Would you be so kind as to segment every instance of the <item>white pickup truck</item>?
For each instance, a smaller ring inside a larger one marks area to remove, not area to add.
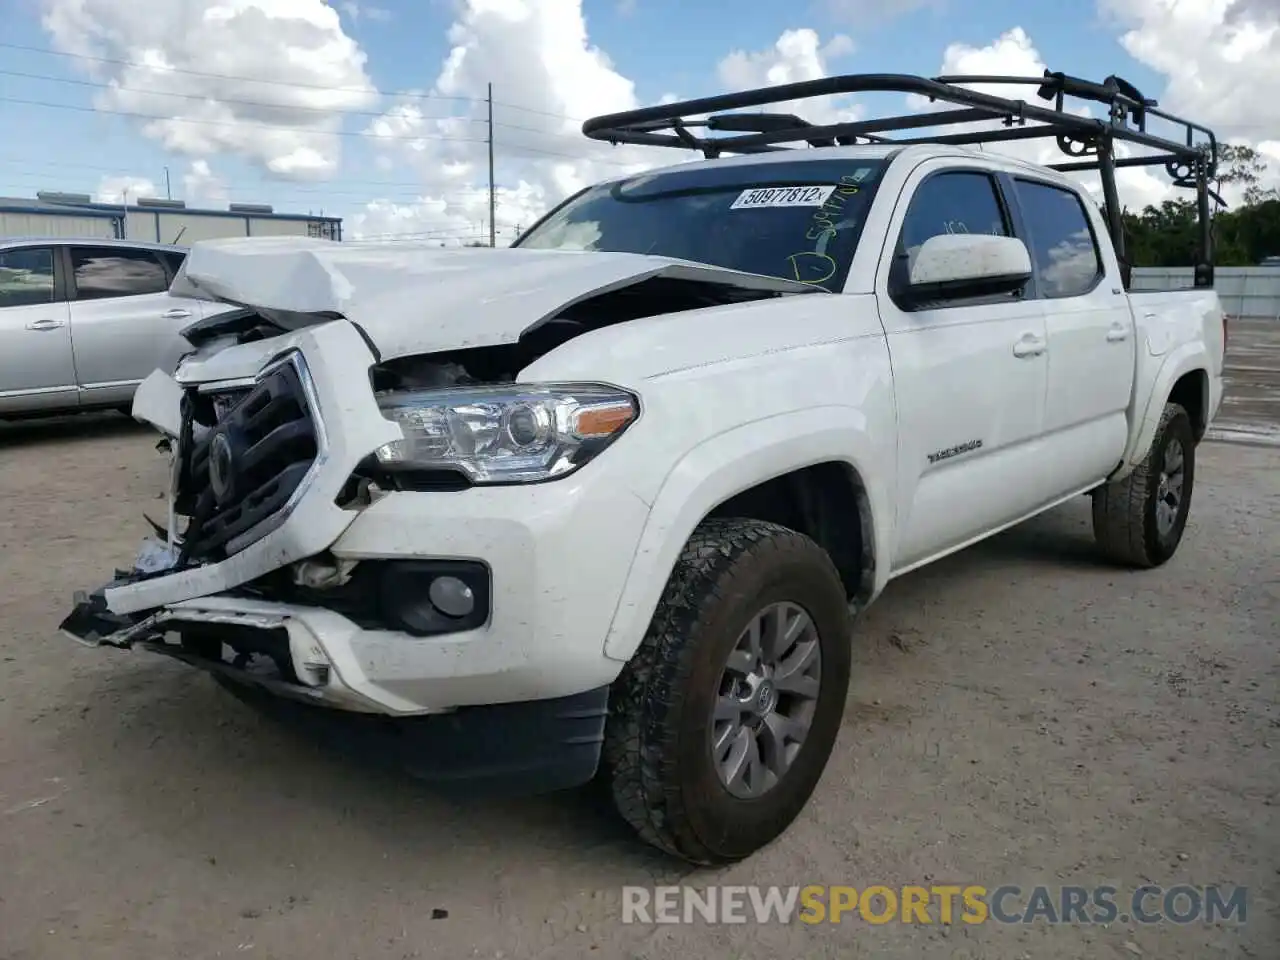
[[[1174,555],[1189,517],[1198,444],[1221,402],[1225,324],[1213,289],[1127,295],[1105,215],[1078,182],[1050,169],[946,143],[859,143],[700,160],[600,184],[569,198],[508,249],[456,250],[283,238],[196,243],[173,291],[243,307],[188,329],[194,349],[172,377],[158,371],[138,389],[133,415],[163,431],[172,460],[171,510],[128,571],[78,601],[62,628],[85,643],[157,649],[208,670],[244,695],[352,729],[397,718],[415,746],[406,764],[423,777],[551,790],[606,776],[620,812],[647,841],[697,864],[741,859],[781,834],[808,802],[837,740],[849,682],[855,618],[893,579],[1077,496],[1091,495],[1100,560],[1154,568]]]

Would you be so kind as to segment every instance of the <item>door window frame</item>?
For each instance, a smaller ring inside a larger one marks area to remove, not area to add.
[[[912,187],[910,181],[914,173],[908,174],[908,180],[898,197],[890,219],[890,227],[893,231],[893,243],[885,246],[879,271],[883,277],[883,289],[895,308],[907,314],[938,310],[961,310],[965,307],[994,305],[1001,306],[1041,299],[1041,286],[1034,256],[1029,246],[1027,225],[1014,190],[1014,177],[1006,170],[961,161],[924,174]],[[906,218],[916,195],[925,184],[935,177],[944,177],[949,173],[979,174],[990,179],[995,186],[996,199],[1005,218],[1005,226],[1009,232],[1008,236],[1027,244],[1027,252],[1032,265],[1032,272],[1020,297],[994,296],[956,298],[912,307],[900,301],[895,280],[895,265],[899,256],[906,227]],[[894,228],[898,207],[903,204],[901,219]],[[937,159],[930,157],[922,165]],[[945,161],[951,157],[936,157]]]
[[[148,296],[166,292],[173,279],[168,266],[156,251],[145,248],[119,245],[115,246],[107,246],[86,242],[87,243],[63,244],[61,250],[66,281],[67,300],[74,303],[92,303],[100,300],[105,301],[124,299],[129,297]],[[160,291],[151,291],[144,293],[125,293],[108,297],[97,297],[81,299],[75,279],[73,249],[106,250],[121,250],[136,254],[144,254],[150,257],[160,268],[167,281],[165,289]]]
[[[51,300],[46,303],[0,306],[0,309],[15,309],[19,307],[40,306],[50,306],[66,302],[70,299],[67,287],[67,274],[62,259],[60,245],[35,242],[37,243],[25,243],[8,246],[1,252],[5,253],[34,250],[49,250],[51,254],[53,277],[53,295]]]

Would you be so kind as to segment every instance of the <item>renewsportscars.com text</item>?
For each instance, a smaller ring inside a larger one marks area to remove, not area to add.
[[[849,922],[923,924],[1025,924],[1192,923],[1247,922],[1247,888],[1241,887],[1183,885],[1168,886],[1144,885],[1125,892],[1114,886],[1058,886],[908,885],[897,887],[874,885],[865,887],[814,885],[797,886],[641,887],[623,887],[623,923],[669,924],[692,923],[824,924]]]

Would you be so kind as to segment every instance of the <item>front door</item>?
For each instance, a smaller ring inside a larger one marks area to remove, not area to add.
[[[0,250],[0,414],[75,407],[78,401],[67,303],[55,281],[56,252],[50,247],[32,246]]]
[[[86,245],[71,247],[71,313],[77,369],[84,405],[102,405],[129,402],[139,382],[167,361],[179,339],[177,332],[199,318],[198,310],[167,295],[170,278],[157,253],[143,248]]]
[[[986,233],[1012,237],[1012,223],[999,179],[987,168],[955,169],[953,159],[923,162],[909,177],[890,225],[890,241],[877,276],[877,292],[892,361],[898,413],[898,458],[897,539],[893,573],[902,573],[1028,513],[1043,501],[1038,485],[1035,443],[1043,428],[1046,383],[1045,324],[1040,304],[1019,294],[931,303],[922,308],[905,309],[893,289],[907,273],[915,251],[930,237],[946,233]]]

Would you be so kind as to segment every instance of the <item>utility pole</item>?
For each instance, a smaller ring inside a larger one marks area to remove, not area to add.
[[[496,229],[495,210],[496,204],[494,170],[494,137],[493,114],[493,86],[491,81],[488,85],[488,138],[489,192],[489,229],[490,247],[496,247]]]
[[[170,180],[170,175],[169,166],[164,166],[166,189],[166,195],[167,199],[172,200]]]

